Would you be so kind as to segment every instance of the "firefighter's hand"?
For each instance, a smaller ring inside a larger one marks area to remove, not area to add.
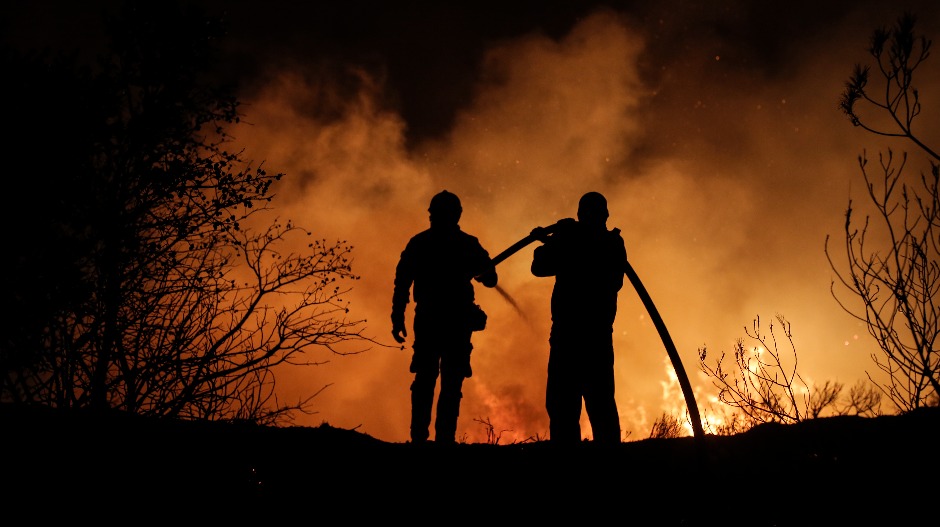
[[[531,231],[530,236],[543,243],[549,239],[550,234],[549,230],[544,227],[536,227]]]
[[[391,315],[392,331],[392,335],[396,342],[400,343],[404,343],[407,336],[407,331],[405,325],[405,318],[403,310],[399,308],[394,308]]]
[[[406,328],[402,325],[403,326],[394,325],[392,332],[393,338],[399,343],[404,343],[407,336],[407,332]]]

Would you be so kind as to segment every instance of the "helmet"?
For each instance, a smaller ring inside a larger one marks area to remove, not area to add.
[[[609,215],[608,211],[606,198],[601,194],[597,192],[587,192],[580,199],[577,213],[580,221],[588,220],[600,221],[606,222]]]
[[[428,210],[430,213],[445,216],[455,216],[459,217],[462,211],[462,207],[459,198],[453,193],[444,190],[432,197]]]

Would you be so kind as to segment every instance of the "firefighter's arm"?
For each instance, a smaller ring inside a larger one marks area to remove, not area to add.
[[[473,280],[480,283],[486,287],[491,288],[496,287],[498,280],[498,275],[496,269],[496,265],[490,257],[488,251],[481,245],[477,244],[473,257],[474,265]]]
[[[400,343],[404,343],[408,333],[405,324],[405,311],[407,306],[410,301],[410,292],[413,282],[413,278],[406,255],[403,253],[402,257],[396,269],[396,273],[394,281],[394,289],[392,299],[391,319],[392,327],[392,335],[396,342]]]
[[[572,231],[577,225],[577,221],[571,218],[564,218],[549,227],[537,227],[529,234],[544,244],[534,249],[531,271],[534,276],[543,277],[556,276],[563,256],[564,249],[562,246],[566,243],[559,240],[571,238]]]
[[[481,246],[479,264],[477,268],[482,271],[475,273],[473,279],[486,287],[491,288],[496,286],[498,281],[498,276],[495,265],[490,258],[488,253]]]
[[[404,343],[408,334],[404,322],[404,315],[402,312],[401,316],[396,318],[395,314],[393,312],[392,321],[392,334],[395,341],[399,343]]]
[[[408,334],[405,324],[405,309],[408,302],[408,298],[403,298],[399,295],[394,295],[393,298],[391,314],[392,332],[393,338],[399,343],[403,343]]]
[[[530,270],[534,276],[543,277],[554,276],[557,272],[556,254],[557,250],[556,244],[549,240],[544,244],[534,249],[533,254],[533,259]]]

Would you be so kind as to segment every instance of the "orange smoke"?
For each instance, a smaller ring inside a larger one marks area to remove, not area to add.
[[[853,383],[864,376],[872,344],[849,338],[864,331],[840,309],[829,294],[831,273],[822,250],[826,233],[838,237],[852,182],[858,180],[855,159],[867,138],[844,121],[833,104],[853,63],[860,60],[870,29],[887,21],[873,17],[829,34],[841,42],[829,55],[815,53],[770,85],[726,52],[716,61],[718,42],[699,42],[687,49],[681,64],[663,64],[662,86],[647,86],[638,70],[650,44],[641,25],[606,9],[582,20],[567,36],[557,41],[535,34],[503,42],[488,50],[473,104],[461,111],[449,135],[406,149],[404,139],[407,122],[379,104],[384,86],[364,73],[361,91],[342,95],[341,119],[328,120],[301,111],[317,94],[333,90],[329,79],[312,80],[285,70],[247,102],[248,122],[234,133],[251,158],[266,160],[267,169],[287,172],[274,204],[278,214],[312,230],[317,237],[348,240],[354,247],[353,270],[362,277],[351,294],[351,317],[367,319],[367,334],[389,344],[392,282],[398,257],[409,237],[426,228],[429,197],[444,188],[456,193],[465,205],[461,225],[495,255],[537,227],[574,215],[578,198],[587,190],[605,193],[612,211],[608,226],[622,229],[631,262],[654,299],[679,350],[703,408],[713,387],[698,371],[698,347],[728,350],[754,317],[783,313],[792,323],[803,367],[811,377]],[[487,330],[474,335],[473,376],[466,381],[457,436],[471,442],[487,441],[488,425],[506,443],[547,436],[548,423],[544,408],[552,281],[529,274],[532,246],[499,265],[501,292],[478,287],[478,301],[490,316]],[[297,424],[350,427],[387,441],[407,441],[410,410],[410,349],[376,347],[365,353],[343,357],[324,355],[325,365],[282,373],[279,381],[285,400],[329,386],[316,398],[317,415],[299,417]],[[630,440],[643,439],[662,413],[679,416],[685,407],[658,335],[628,281],[621,293],[615,332],[617,394],[623,432]]]

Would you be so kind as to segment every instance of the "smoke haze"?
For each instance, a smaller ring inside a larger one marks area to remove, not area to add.
[[[699,371],[697,349],[728,353],[757,316],[764,334],[778,312],[791,322],[801,373],[811,381],[836,380],[851,385],[865,377],[874,347],[864,328],[842,311],[830,294],[831,272],[822,247],[828,234],[838,243],[848,199],[862,200],[856,158],[867,145],[874,152],[887,146],[853,128],[835,106],[853,64],[868,59],[865,49],[872,28],[893,22],[900,10],[885,7],[844,15],[840,24],[779,44],[777,65],[758,63],[759,53],[715,32],[693,31],[681,35],[679,21],[642,19],[604,7],[581,18],[560,39],[535,31],[491,43],[484,51],[470,101],[456,111],[447,133],[408,143],[408,121],[385,105],[383,78],[357,69],[357,91],[344,93],[327,78],[313,78],[282,69],[248,99],[251,127],[236,134],[250,152],[275,164],[289,176],[278,190],[278,211],[324,237],[346,239],[355,246],[354,271],[362,276],[350,297],[354,315],[368,320],[368,333],[391,344],[389,315],[395,263],[408,238],[428,226],[426,208],[431,196],[444,188],[456,193],[465,204],[461,225],[495,255],[537,227],[574,215],[581,194],[594,189],[608,196],[611,214],[608,226],[622,229],[630,259],[656,303],[679,350],[705,416],[711,415],[715,389]],[[490,316],[488,329],[474,335],[473,376],[465,384],[458,437],[483,442],[489,423],[504,443],[547,435],[548,424],[543,405],[552,281],[530,275],[531,245],[499,266],[501,292],[477,287],[478,300]],[[318,413],[300,424],[328,423],[359,430],[388,441],[408,440],[410,348],[378,348],[359,355],[334,358],[329,364],[284,377],[288,394],[331,384],[317,399]],[[646,437],[654,420],[664,414],[680,416],[686,407],[663,346],[640,300],[627,281],[621,293],[615,333],[617,395],[624,434],[633,439]],[[339,103],[327,118],[305,111],[326,97]],[[922,73],[924,85],[937,86],[936,67]],[[923,8],[921,31],[935,29]]]
[[[295,424],[314,426],[324,422],[398,443],[409,439],[412,304],[407,312],[408,341],[402,350],[391,340],[390,308],[395,265],[409,237],[428,227],[427,206],[431,196],[445,188],[463,200],[462,229],[478,237],[492,257],[538,227],[575,215],[577,201],[586,191],[600,191],[609,199],[609,227],[621,228],[630,260],[656,304],[679,351],[705,418],[715,412],[715,389],[699,369],[698,348],[707,347],[710,356],[730,351],[758,316],[764,334],[778,312],[790,320],[801,373],[811,382],[838,381],[850,386],[874,370],[870,356],[877,348],[865,328],[842,310],[830,294],[831,271],[823,249],[830,234],[839,257],[847,201],[862,206],[866,200],[856,157],[892,148],[914,152],[906,143],[874,137],[852,126],[836,106],[854,64],[870,62],[866,49],[873,28],[891,24],[907,8],[919,16],[918,31],[935,39],[940,33],[937,4],[930,2],[741,2],[714,4],[615,2],[592,9],[582,2],[541,25],[496,25],[503,30],[472,41],[443,68],[430,49],[454,22],[454,40],[468,27],[445,18],[440,27],[399,27],[414,54],[396,67],[365,51],[366,43],[334,37],[334,49],[309,36],[283,37],[251,65],[242,93],[247,123],[232,131],[247,157],[287,176],[276,189],[275,213],[313,231],[318,238],[346,240],[354,246],[350,318],[367,320],[367,334],[386,344],[356,355],[315,357],[330,361],[317,367],[279,371],[280,398],[291,400],[327,387],[315,398],[316,415],[300,416]],[[465,382],[457,439],[484,442],[489,424],[505,443],[548,435],[544,405],[552,281],[529,273],[533,244],[498,266],[500,291],[476,287],[478,302],[489,315],[488,328],[473,336],[472,377]],[[646,438],[657,417],[683,415],[685,404],[663,344],[629,281],[624,281],[615,328],[617,398],[624,435],[630,440]],[[935,56],[917,73],[924,110],[917,124],[929,144],[940,139],[940,67]],[[424,92],[404,89],[403,70],[422,72],[424,67],[439,72]],[[369,45],[379,47],[397,31],[375,17],[353,26],[374,33]],[[277,14],[273,10],[257,17],[265,31],[278,35]],[[320,12],[311,34],[330,26],[330,13]],[[232,44],[232,55],[247,54],[257,40]],[[912,174],[928,166],[915,152]],[[284,28],[303,25],[286,14]],[[243,25],[250,13],[240,4]],[[425,38],[404,33],[427,30]]]

